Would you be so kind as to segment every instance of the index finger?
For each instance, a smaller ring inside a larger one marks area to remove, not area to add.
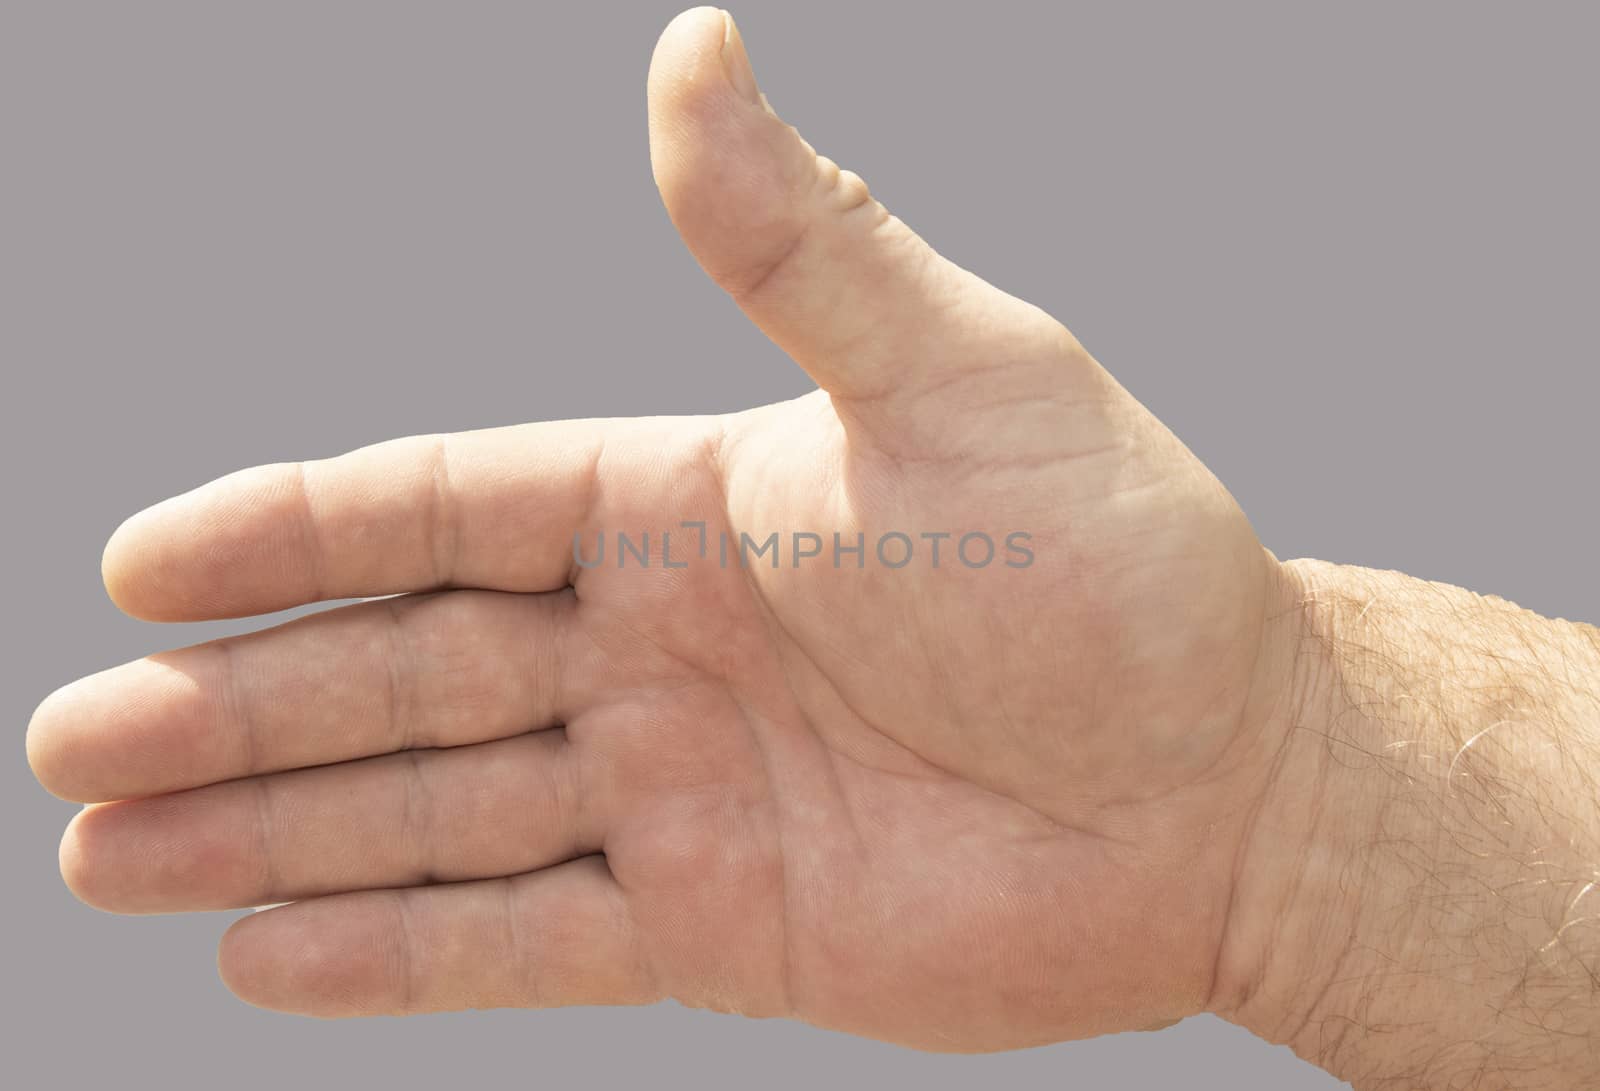
[[[184,621],[253,615],[318,601],[457,587],[543,592],[565,586],[571,566],[571,539],[592,503],[600,454],[620,421],[555,422],[394,440],[323,460],[276,464],[239,471],[151,507],[122,523],[104,550],[103,575],[111,599],[128,614],[149,620]]]

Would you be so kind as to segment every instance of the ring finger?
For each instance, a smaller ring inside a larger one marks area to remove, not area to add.
[[[607,806],[602,759],[568,740],[565,730],[556,728],[496,741],[442,750],[422,750],[232,781],[168,795],[90,806],[70,823],[61,847],[62,873],[78,897],[99,908],[132,914],[246,907],[345,891],[497,877],[541,868],[602,850]]]

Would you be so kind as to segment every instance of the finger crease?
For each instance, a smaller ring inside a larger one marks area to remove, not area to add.
[[[304,460],[293,463],[296,486],[302,509],[302,548],[305,554],[306,568],[305,574],[309,584],[309,590],[305,597],[310,601],[320,601],[324,598],[323,551],[320,530],[311,497],[307,464]]]
[[[399,939],[399,955],[397,973],[400,994],[398,1007],[399,1013],[408,1014],[414,1010],[415,998],[418,992],[417,981],[417,968],[412,925],[409,906],[405,893],[397,891],[392,893],[398,925]]]
[[[437,859],[432,842],[433,806],[418,752],[412,750],[404,751],[407,771],[402,828],[402,843],[414,845],[414,862],[421,882],[432,883],[439,881],[435,869]]]
[[[221,660],[223,720],[234,725],[234,735],[241,762],[241,776],[262,771],[259,749],[258,729],[248,703],[241,693],[240,676],[236,655],[231,641],[224,639],[213,644]]]
[[[574,539],[572,560],[568,567],[567,582],[577,594],[580,576],[587,570],[578,561],[578,544],[584,531],[590,524],[600,500],[602,473],[602,465],[607,451],[607,439],[603,431],[594,444],[584,480],[583,502],[580,509],[580,515],[574,529],[575,535],[580,536]]]
[[[274,810],[270,777],[258,777],[253,780],[257,807],[257,849],[261,862],[261,870],[259,903],[271,902],[281,889],[274,856],[274,838],[272,832]]]
[[[515,995],[511,999],[521,1001],[529,996],[533,987],[532,976],[529,971],[527,954],[522,944],[516,908],[515,881],[514,877],[507,877],[501,881],[504,893],[505,940],[506,946],[505,957],[509,959],[513,979],[516,983]]]
[[[749,284],[739,289],[728,289],[729,295],[738,303],[742,304],[754,298],[790,260],[806,241],[815,221],[808,219],[801,227],[793,239],[777,257],[763,267]]]
[[[430,460],[430,544],[434,570],[434,584],[444,588],[452,584],[459,553],[459,521],[450,474],[449,436],[443,434],[437,438]]]
[[[403,661],[409,658],[405,624],[397,597],[382,600],[389,620],[387,653],[383,657],[386,674],[386,697],[391,749],[396,752],[412,750],[417,743],[415,717],[411,714],[408,685],[405,679],[409,674]]]

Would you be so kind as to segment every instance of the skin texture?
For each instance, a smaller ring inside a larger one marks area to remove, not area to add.
[[[219,951],[223,978],[247,1002],[321,1016],[678,1000],[748,1015],[792,1017],[931,1050],[995,1050],[1161,1024],[1213,1009],[1313,1053],[1294,1026],[1295,974],[1322,970],[1304,951],[1346,928],[1287,888],[1283,876],[1320,859],[1320,832],[1294,820],[1329,776],[1301,742],[1305,709],[1327,710],[1328,672],[1308,670],[1304,648],[1322,631],[1305,574],[1265,551],[1226,489],[1053,319],[943,259],[765,106],[731,20],[702,7],[674,19],[658,45],[649,76],[651,160],[668,213],[706,272],[819,384],[813,395],[724,417],[568,422],[401,440],[322,461],[248,469],[154,507],[119,527],[104,555],[107,590],[133,616],[165,621],[252,615],[319,600],[396,595],[104,671],[49,696],[29,725],[29,761],[51,792],[90,804],[66,830],[61,870],[80,898],[115,912],[165,912],[295,902],[236,922]],[[956,538],[1025,532],[1032,564],[960,564]],[[865,563],[791,562],[791,533],[866,537]],[[679,568],[615,564],[617,533],[671,533]],[[780,535],[781,563],[716,564],[720,534]],[[872,543],[891,530],[914,539],[916,557],[902,569],[878,562]],[[1275,941],[1267,907],[1296,911],[1295,947]],[[575,564],[572,536],[608,542],[603,564]],[[698,559],[683,521],[704,521],[712,555]],[[934,568],[924,533],[950,533]]]
[[[1357,1088],[1589,1088],[1600,1086],[1600,630],[1538,616],[1503,600],[1399,574],[1295,560],[1285,570],[1298,586],[1304,626],[1296,658],[1296,714],[1260,810],[1230,923],[1215,1009],[1348,1080]]]

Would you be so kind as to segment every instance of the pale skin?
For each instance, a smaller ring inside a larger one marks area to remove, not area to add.
[[[704,269],[820,386],[802,399],[722,417],[567,422],[402,440],[327,460],[245,470],[138,514],[116,531],[104,554],[107,590],[130,615],[164,621],[246,616],[317,601],[389,595],[248,635],[154,656],[72,683],[43,702],[28,729],[29,760],[47,789],[90,805],[70,823],[60,851],[65,881],[89,904],[134,914],[292,903],[238,920],[218,955],[226,984],[249,1003],[321,1016],[658,1001],[790,1018],[932,1050],[990,1051],[1165,1024],[1207,1010],[1237,1021],[1363,1087],[1577,1087],[1600,1076],[1600,804],[1600,643],[1594,630],[1404,576],[1274,559],[1221,483],[1052,318],[944,260],[764,105],[732,22],[703,7],[683,14],[662,34],[649,75],[651,158],[667,211]],[[1024,567],[926,563],[641,567],[575,565],[572,538],[672,530],[703,519],[711,534],[1027,532],[1034,560]]]

